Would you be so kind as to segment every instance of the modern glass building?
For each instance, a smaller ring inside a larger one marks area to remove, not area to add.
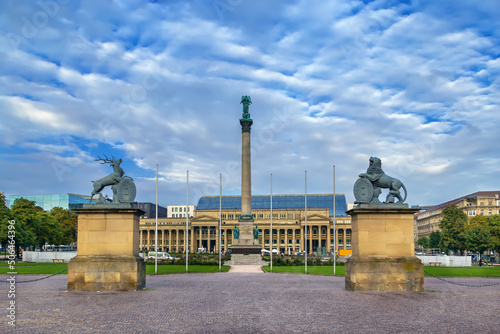
[[[10,195],[9,198],[11,208],[15,200],[19,198],[23,198],[31,201],[35,201],[36,205],[42,207],[46,211],[51,211],[55,207],[60,207],[64,209],[69,209],[82,208],[84,203],[89,203],[90,196],[80,195],[67,193],[69,194],[55,195]]]

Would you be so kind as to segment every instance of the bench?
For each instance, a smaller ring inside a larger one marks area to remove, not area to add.
[[[65,263],[65,260],[63,259],[52,259],[52,262],[55,263]]]
[[[440,262],[429,262],[429,266],[441,266],[442,263]]]

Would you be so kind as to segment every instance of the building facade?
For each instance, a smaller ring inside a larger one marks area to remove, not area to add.
[[[453,205],[457,205],[469,217],[480,215],[488,216],[491,215],[500,214],[500,191],[479,191],[429,208],[422,212],[415,214],[415,228],[416,226],[415,240],[423,236],[428,237],[433,232],[440,231],[439,224],[441,217],[442,210],[446,207]]]
[[[69,209],[82,208],[84,203],[89,203],[90,196],[81,195],[68,193],[69,194],[53,195],[9,195],[10,208],[13,205],[15,200],[19,198],[23,198],[31,201],[35,201],[35,205],[42,207],[44,211],[51,211],[55,207],[60,207],[64,209]]]
[[[304,195],[273,195],[272,239],[271,235],[271,219],[270,196],[252,196],[252,214],[254,218],[254,224],[259,230],[258,241],[263,249],[270,249],[270,239],[274,248],[285,254],[291,254],[304,251],[306,246],[309,254],[316,252],[320,246],[327,252],[333,252],[336,239],[338,250],[351,250],[351,218],[344,213],[347,209],[345,197],[342,193],[335,196],[336,226],[335,232],[333,226],[333,194],[307,195],[307,216]],[[241,213],[241,196],[222,196],[222,211],[219,210],[220,197],[216,196],[203,196],[199,201],[196,209],[192,218],[188,218],[188,244],[191,252],[195,252],[201,247],[208,252],[229,251],[235,242],[233,231],[238,224],[238,218]],[[185,253],[186,218],[164,218],[158,221],[158,250],[176,253]],[[141,219],[140,226],[140,248],[144,251],[150,251],[155,249],[155,219]],[[219,245],[219,217],[221,217],[221,241]]]
[[[189,206],[183,205],[170,205],[168,206],[167,207],[167,216],[165,217],[172,218],[185,218],[187,214],[190,218],[194,216],[194,213],[196,209],[196,205],[187,205]]]
[[[156,204],[148,202],[140,202],[136,204],[137,208],[142,210],[146,213],[140,217],[145,219],[148,218],[155,218],[156,220]],[[167,217],[167,208],[166,208],[162,206],[158,205],[158,218],[162,218]]]

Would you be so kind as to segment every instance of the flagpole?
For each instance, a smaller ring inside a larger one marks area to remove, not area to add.
[[[333,271],[334,277],[336,274],[336,262],[337,250],[336,225],[336,202],[335,183],[335,165],[333,165],[333,215],[334,235],[334,252],[333,267]]]
[[[305,171],[305,238],[304,242],[305,248],[305,274],[307,274],[307,255],[308,251],[307,242],[307,171]]]
[[[156,164],[156,210],[155,229],[155,276],[157,273],[157,269],[158,245],[157,247],[158,243],[158,164]]]
[[[222,251],[221,242],[221,232],[222,218],[221,211],[222,193],[222,173],[220,173],[220,189],[219,208],[219,272],[221,272],[221,263],[222,265],[221,256]]]
[[[187,169],[186,180],[187,191],[186,194],[186,225],[185,240],[185,244],[186,264],[186,273],[188,273],[188,266],[189,248],[188,244],[189,240],[188,219],[189,214],[188,210],[189,206],[188,207],[189,199],[189,172]]]
[[[271,274],[273,271],[273,263],[272,248],[272,244],[273,238],[272,240],[273,230],[273,207],[272,200],[273,196],[272,185],[272,172],[271,174],[271,182],[270,201],[270,213],[271,217],[270,224],[270,266]]]

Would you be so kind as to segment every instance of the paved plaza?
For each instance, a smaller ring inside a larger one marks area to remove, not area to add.
[[[0,324],[0,333],[169,333],[448,333],[498,333],[500,326],[500,285],[472,288],[446,283],[434,278],[425,278],[425,293],[394,293],[350,292],[344,290],[344,277],[335,277],[289,274],[268,274],[236,267],[234,272],[209,274],[183,274],[147,276],[147,289],[143,291],[127,292],[105,292],[87,293],[66,291],[67,275],[60,275],[30,283],[18,283],[16,287],[16,329],[12,332],[7,324],[6,310],[8,303],[6,284],[1,282],[0,303],[4,315]],[[494,278],[448,278],[455,282],[480,285],[500,282]],[[22,275],[17,278],[22,281],[41,277],[32,275]],[[5,282],[6,276],[2,274],[1,279]]]

